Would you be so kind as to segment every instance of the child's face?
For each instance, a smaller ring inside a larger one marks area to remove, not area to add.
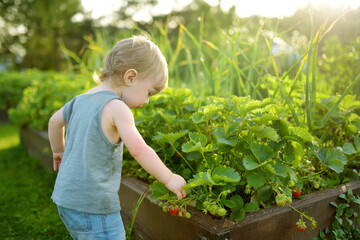
[[[124,88],[123,88],[122,92],[121,97],[125,104],[130,108],[141,108],[144,104],[148,104],[150,96],[151,96],[157,93],[155,89],[156,84],[159,80],[159,77],[155,76],[156,77],[146,77],[142,79],[137,78],[133,81],[131,85]]]

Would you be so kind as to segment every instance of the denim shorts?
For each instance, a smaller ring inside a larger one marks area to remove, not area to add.
[[[125,231],[120,212],[109,214],[93,214],[81,212],[74,210],[69,209],[58,206],[58,210],[60,217],[68,230],[73,239],[78,240],[91,240],[95,239],[118,240],[125,240]]]

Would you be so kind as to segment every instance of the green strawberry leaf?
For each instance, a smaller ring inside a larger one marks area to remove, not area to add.
[[[258,143],[251,143],[250,148],[255,157],[261,162],[263,162],[267,161],[272,158],[275,154],[274,153],[270,147],[266,145]]]
[[[182,188],[187,189],[189,189],[194,188],[201,185],[206,184],[212,183],[213,182],[211,178],[211,176],[209,179],[208,172],[201,172],[193,176],[193,179],[190,179],[187,184]]]
[[[166,139],[164,140],[172,145],[174,145],[175,141],[176,141],[181,138],[188,133],[185,131],[183,132],[170,133],[166,134],[162,133],[158,133],[158,137],[159,136],[164,139]]]
[[[251,100],[245,104],[240,105],[242,106],[237,105],[237,109],[235,110],[238,110],[240,115],[242,115],[242,116],[249,112],[257,109],[261,109],[267,106],[268,105],[273,103],[274,102],[270,99],[268,98],[266,99],[261,100],[263,101],[255,100]]]
[[[244,208],[245,212],[254,212],[259,210],[259,206],[251,202],[249,202],[245,204]]]
[[[279,136],[274,128],[267,126],[263,126],[264,125],[260,126],[249,126],[249,130],[254,133],[255,136],[259,138],[268,138],[273,141],[277,141],[279,138]]]
[[[352,144],[347,142],[347,144],[346,142],[343,146],[343,150],[346,155],[350,155],[358,153],[357,152],[355,148]]]
[[[266,113],[260,117],[257,117],[252,120],[258,124],[256,125],[261,125],[268,122],[276,120],[279,120],[279,116],[273,115],[275,114]]]
[[[275,173],[275,174],[284,178],[287,177],[288,173],[288,168],[284,165],[278,162],[279,163],[273,164],[272,165],[273,169],[274,167]]]
[[[207,121],[211,119],[216,118],[221,110],[223,110],[223,106],[220,105],[210,104],[203,107],[204,118],[206,122]]]
[[[339,160],[341,162],[345,165],[347,162],[347,158],[339,149],[335,148],[332,148],[327,151],[326,156],[327,161],[335,160]]]
[[[340,161],[335,159],[333,160],[329,160],[326,165],[328,167],[337,173],[339,173],[343,172],[344,168],[344,164]]]
[[[292,127],[288,130],[290,130],[290,135],[301,138],[303,140],[307,142],[312,142],[313,138],[312,136],[306,129],[298,127]]]
[[[204,148],[202,148],[202,151],[205,152],[209,152],[216,151],[218,149],[217,145],[213,144],[209,144]]]
[[[347,163],[347,159],[345,155],[338,149],[336,148],[328,149],[321,148],[320,151],[317,152],[316,155],[323,164],[331,169],[337,173],[341,173],[344,169],[344,165]]]
[[[269,186],[265,185],[261,187],[260,187],[257,193],[257,195],[260,201],[264,202],[270,199],[273,194],[272,190]]]
[[[150,200],[154,202],[160,200],[166,199],[169,198],[170,194],[170,192],[165,186],[165,185],[157,181],[154,181],[149,187],[150,191],[152,191],[152,193],[150,197]]]
[[[240,177],[239,173],[235,171],[235,169],[228,167],[220,166],[215,168],[212,174],[212,178],[217,185],[226,185],[226,183],[235,183],[240,181]]]
[[[294,161],[292,163],[293,166],[295,167],[299,166],[303,158],[304,152],[303,147],[300,143],[296,142],[292,142],[291,145],[293,147],[294,155]]]
[[[228,136],[225,131],[225,129],[221,127],[217,127],[215,131],[214,130],[214,134],[217,138],[217,141],[221,143],[229,145],[235,147],[237,143],[237,138],[235,136],[229,137]]]
[[[253,170],[259,167],[261,165],[259,165],[257,160],[253,156],[249,155],[245,157],[244,158],[242,162],[244,167],[248,170]]]
[[[191,141],[195,143],[200,143],[201,145],[201,146],[205,147],[208,142],[208,137],[200,133],[190,132],[189,131],[189,136]]]
[[[232,210],[231,215],[230,213],[230,218],[233,220],[238,222],[239,221],[243,220],[245,216],[245,212],[244,208],[238,208],[240,209],[236,209]]]
[[[223,106],[218,105],[214,104],[210,104],[198,109],[200,110],[192,115],[192,119],[195,123],[199,123],[208,121],[211,119],[216,119],[219,115],[220,110],[224,109],[223,108]]]
[[[193,152],[202,152],[203,147],[201,145],[199,142],[195,144],[196,143],[191,142],[187,142],[182,145],[182,151],[186,153]]]
[[[354,144],[356,148],[357,152],[360,152],[360,138],[359,138],[355,136],[354,137]]]
[[[234,195],[229,199],[236,204],[236,208],[243,208],[244,204],[243,198],[239,195]]]
[[[198,124],[199,123],[203,122],[204,120],[204,113],[202,112],[197,112],[193,114],[192,117],[192,121]]]
[[[266,181],[266,177],[265,173],[262,172],[250,171],[248,173],[247,171],[246,178],[248,183],[250,187],[257,188],[261,187]]]
[[[237,207],[236,203],[233,201],[227,199],[223,199],[222,201],[221,199],[221,203],[223,203],[226,207],[230,208],[234,208]]]

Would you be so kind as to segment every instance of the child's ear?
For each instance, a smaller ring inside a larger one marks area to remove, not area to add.
[[[136,70],[134,69],[130,69],[126,71],[124,75],[124,83],[126,86],[130,86],[136,78],[138,74]]]

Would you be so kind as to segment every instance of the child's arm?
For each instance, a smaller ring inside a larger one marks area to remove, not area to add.
[[[60,166],[64,151],[64,129],[65,123],[63,115],[63,108],[59,110],[50,118],[48,126],[48,134],[52,152],[53,152],[53,167],[55,171],[59,171],[58,170]]]
[[[180,176],[171,172],[164,164],[153,149],[147,145],[136,128],[134,119],[131,111],[126,105],[126,104],[120,101],[112,101],[108,104],[113,114],[114,123],[124,144],[130,153],[143,168],[150,174],[165,185],[166,187],[177,195],[178,199],[183,199],[186,195],[186,191],[182,188],[187,182]]]

